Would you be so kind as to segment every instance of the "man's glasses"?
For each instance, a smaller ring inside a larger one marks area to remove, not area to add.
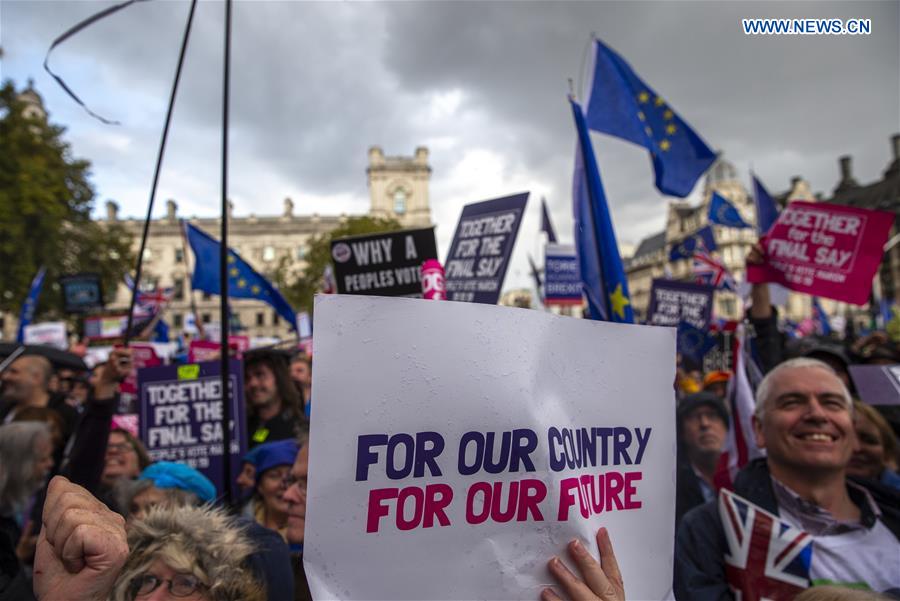
[[[157,589],[163,583],[167,584],[168,592],[175,597],[186,597],[192,594],[199,589],[205,588],[201,581],[195,576],[188,574],[177,574],[173,579],[163,579],[151,574],[145,574],[132,581],[136,596],[147,596]]]

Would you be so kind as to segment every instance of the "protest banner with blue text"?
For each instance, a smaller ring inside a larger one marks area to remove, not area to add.
[[[528,192],[472,204],[464,207],[445,262],[445,284],[449,300],[491,304],[496,304],[499,298],[503,281],[527,201]]]
[[[215,484],[219,495],[223,494],[225,484],[223,470],[223,413],[221,383],[221,365],[218,360],[203,363],[150,367],[138,370],[138,384],[140,403],[139,425],[141,439],[146,446],[151,459],[182,462],[199,470]],[[232,474],[229,480],[234,495],[234,481],[239,472],[241,464],[239,459],[247,446],[242,363],[232,358],[229,370],[230,383],[231,421],[230,449],[232,457]]]
[[[548,580],[545,563],[575,537],[592,542],[600,525],[609,529],[630,599],[663,599],[670,589],[673,560],[675,439],[674,423],[675,329],[583,320],[506,307],[338,295],[315,298],[316,366],[313,385],[317,397],[329,399],[312,413],[304,561],[313,599],[537,599]]]
[[[695,328],[705,329],[709,324],[712,310],[713,286],[663,279],[653,279],[647,316],[647,325],[677,326],[682,320],[687,322]]]
[[[545,252],[544,304],[549,305],[579,305],[583,303],[582,290],[582,284],[574,245],[547,244]]]

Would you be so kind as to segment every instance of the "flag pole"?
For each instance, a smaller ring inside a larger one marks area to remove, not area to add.
[[[223,74],[222,148],[221,183],[221,217],[219,265],[220,281],[220,361],[221,369],[222,413],[224,492],[224,499],[226,506],[230,506],[231,500],[232,471],[231,466],[231,397],[239,392],[235,390],[229,395],[229,364],[230,358],[228,343],[229,321],[227,268],[228,248],[227,232],[228,226],[228,151],[229,129],[230,73],[232,0],[225,0],[224,62]]]
[[[157,188],[175,101],[182,71],[196,6],[198,0],[192,0],[184,33],[174,80],[171,91],[152,182],[146,218],[144,222],[131,296],[124,339],[124,347],[128,346],[133,324],[133,316],[137,296],[140,292],[143,261],[155,197]]]

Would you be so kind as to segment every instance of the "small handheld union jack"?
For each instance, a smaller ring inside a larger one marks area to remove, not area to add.
[[[813,539],[809,534],[782,521],[777,517],[730,491],[723,489],[719,493],[718,504],[719,514],[727,540],[727,551],[725,557],[726,577],[737,601],[789,601],[810,585],[809,572],[813,549]]]
[[[704,249],[696,249],[693,255],[693,272],[698,283],[702,283],[713,286],[718,289],[733,291],[737,289],[735,281],[724,265],[718,260],[711,255]]]

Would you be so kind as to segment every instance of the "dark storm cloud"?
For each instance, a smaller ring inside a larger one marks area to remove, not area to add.
[[[452,230],[461,203],[483,198],[477,182],[448,182],[465,155],[478,149],[503,158],[503,176],[528,177],[545,189],[559,230],[568,238],[574,132],[566,97],[569,76],[579,82],[589,34],[595,32],[616,50],[746,177],[751,164],[773,191],[782,191],[794,174],[806,177],[816,190],[829,191],[838,180],[837,156],[852,153],[859,181],[876,179],[889,161],[888,137],[898,130],[900,43],[897,2],[756,3],[666,2],[615,3],[501,2],[402,2],[380,3],[240,2],[235,4],[232,100],[232,180],[240,211],[277,212],[284,194],[358,198],[358,213],[368,207],[364,175],[367,147],[378,143],[390,154],[409,154],[417,145],[431,145],[433,210],[445,220],[438,232]],[[71,133],[94,132],[74,146],[92,150],[100,192],[126,178],[138,189],[148,181],[188,3],[152,2],[138,4],[79,34],[55,52],[54,63],[93,107],[124,122],[113,134],[90,124],[40,71],[39,62],[51,39],[73,23],[107,4],[75,2],[14,2],[3,1],[4,69],[22,85],[25,74],[35,75],[54,115],[72,126]],[[215,197],[220,117],[222,4],[200,3],[177,109],[167,165],[173,175],[172,194]],[[654,188],[647,154],[623,141],[596,134],[595,145],[620,238],[634,242],[662,226],[666,201]],[[744,36],[739,19],[748,17],[871,18],[874,32],[869,36]],[[111,135],[131,140],[114,153],[101,151]],[[535,197],[522,230],[537,228]],[[473,197],[448,199],[439,194],[452,192]],[[23,66],[24,52],[37,64]]]

